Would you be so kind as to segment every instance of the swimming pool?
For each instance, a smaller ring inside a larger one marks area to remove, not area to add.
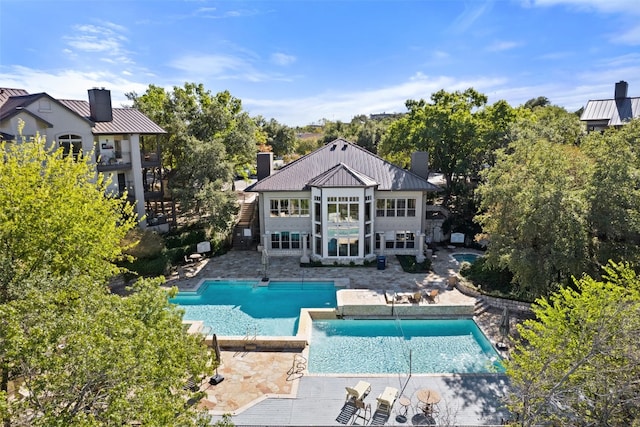
[[[411,373],[477,373],[504,372],[499,355],[472,319],[434,320],[395,320],[332,320],[314,321],[309,350],[308,369],[310,373],[359,374],[383,373],[390,374],[408,374],[411,360]]]
[[[473,264],[481,255],[473,253],[456,253],[451,255],[452,258],[459,263],[466,262]]]
[[[176,297],[170,300],[173,304],[178,304],[185,312],[183,320],[202,320],[205,327],[210,327],[213,333],[224,336],[243,336],[247,334],[261,336],[293,336],[297,332],[301,308],[334,308],[336,304],[336,288],[333,281],[270,281],[266,286],[260,281],[211,280],[204,282],[196,292],[179,292]]]

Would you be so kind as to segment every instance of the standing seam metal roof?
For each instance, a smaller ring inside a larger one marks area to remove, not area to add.
[[[609,126],[617,126],[636,118],[640,117],[640,97],[635,97],[631,98],[624,98],[617,100],[613,99],[597,100],[589,100],[580,118],[581,121],[588,121],[607,120]]]
[[[438,191],[438,188],[423,178],[411,172],[394,165],[359,146],[343,139],[336,139],[313,152],[298,159],[249,187],[246,191],[262,192],[267,191],[299,191],[308,190],[315,183],[320,183],[324,174],[339,165],[343,165],[343,171],[349,170],[358,174],[363,183],[359,184],[360,186],[369,181],[368,185],[378,184],[378,190],[399,191],[405,190],[422,191]],[[321,184],[326,187],[329,181]],[[336,186],[343,186],[336,181]]]
[[[94,122],[90,117],[90,106],[87,101],[75,100],[57,100],[45,93],[29,94],[21,89],[0,88],[0,120],[4,120],[22,112],[25,112],[47,124],[48,127],[54,127],[51,123],[26,109],[26,107],[41,98],[45,97],[69,110],[90,123],[94,134],[164,134],[167,132],[137,109],[131,108],[112,108],[113,120],[108,122]]]
[[[112,108],[113,117],[112,121],[106,122],[93,122],[93,134],[99,134],[135,133],[140,134],[163,134],[167,132],[138,110],[134,108]],[[87,101],[75,100],[59,100],[59,102],[82,117],[91,121],[90,114],[90,106]]]

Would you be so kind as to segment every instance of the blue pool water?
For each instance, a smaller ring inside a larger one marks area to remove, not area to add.
[[[308,367],[310,373],[336,373],[365,374],[369,373],[408,374],[411,357],[411,373],[475,373],[504,372],[500,357],[472,319],[459,320],[340,320],[314,321],[310,345]]]
[[[480,257],[480,255],[473,253],[458,253],[450,255],[459,263],[466,262],[468,262],[472,264]]]
[[[260,336],[294,336],[297,331],[301,308],[332,308],[336,306],[336,288],[333,282],[299,282],[271,281],[268,286],[261,286],[261,281],[205,281],[196,292],[180,292],[171,302],[180,305],[185,311],[184,320],[202,320],[205,326],[211,327],[213,333],[223,336],[253,334]]]

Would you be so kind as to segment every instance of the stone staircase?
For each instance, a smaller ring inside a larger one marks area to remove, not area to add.
[[[490,309],[490,305],[486,303],[486,301],[481,297],[477,297],[476,300],[474,311],[474,317],[478,317]]]

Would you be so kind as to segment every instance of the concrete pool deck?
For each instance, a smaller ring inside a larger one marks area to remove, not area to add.
[[[397,387],[409,398],[420,388],[433,388],[439,391],[443,398],[436,421],[441,424],[475,425],[499,424],[508,415],[500,403],[507,386],[506,376],[497,374],[473,375],[395,375],[338,376],[328,375],[288,375],[295,354],[305,355],[306,350],[256,351],[227,351],[223,348],[219,372],[226,379],[216,386],[204,382],[202,388],[209,395],[200,404],[210,410],[214,421],[219,420],[224,413],[232,414],[232,421],[237,425],[341,425],[338,420],[344,401],[345,387],[365,378],[372,384],[372,392],[366,402],[371,404],[375,412],[376,396],[387,386]],[[459,264],[452,259],[448,250],[440,250],[435,253],[432,272],[419,274],[405,273],[394,256],[387,257],[387,268],[379,271],[376,267],[327,267],[301,268],[297,257],[269,258],[268,277],[301,280],[347,278],[351,289],[364,290],[356,297],[360,302],[368,292],[380,302],[380,296],[397,293],[411,293],[417,290],[440,289],[439,302],[429,306],[445,308],[451,304],[474,304],[475,300],[454,289],[447,289],[446,283],[448,276],[456,274]],[[260,278],[263,273],[260,253],[248,251],[231,251],[223,256],[207,259],[188,270],[181,271],[168,278],[167,285],[176,286],[182,290],[194,290],[203,279],[230,278]],[[488,311],[475,319],[485,334],[494,342],[498,340],[499,313]],[[410,410],[407,425],[419,425],[426,422]],[[397,403],[385,425],[403,425],[395,421]],[[464,248],[463,252],[473,252]]]

